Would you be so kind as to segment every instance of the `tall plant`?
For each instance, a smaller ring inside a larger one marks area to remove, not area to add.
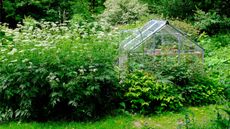
[[[31,19],[24,20],[25,25],[13,30],[1,26],[1,30],[8,36],[11,36],[13,40],[4,40],[4,43],[0,49],[0,121],[5,120],[45,120],[62,119],[81,120],[89,118],[96,118],[110,110],[116,106],[117,86],[117,73],[114,68],[115,64],[114,63],[117,55],[116,46],[110,38],[100,37],[98,33],[104,33],[103,29],[97,30],[99,25],[90,24],[88,27],[94,28],[95,32],[86,33],[81,33],[80,30],[87,29],[87,24],[81,25],[69,26],[65,24],[58,24],[51,22],[47,22],[39,23]]]

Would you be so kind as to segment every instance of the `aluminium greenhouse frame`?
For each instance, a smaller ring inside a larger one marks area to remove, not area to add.
[[[180,62],[182,57],[180,56],[185,55],[194,55],[198,57],[203,61],[204,61],[204,49],[199,45],[186,36],[186,33],[185,33],[171,25],[170,25],[168,21],[152,20],[147,23],[141,28],[135,31],[127,38],[121,43],[119,48],[120,52],[119,63],[120,68],[124,68],[130,59],[131,55],[142,55],[143,57],[146,55],[151,55],[152,57],[161,56],[177,56],[178,62]]]

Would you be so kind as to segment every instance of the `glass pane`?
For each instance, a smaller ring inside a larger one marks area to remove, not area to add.
[[[160,29],[166,24],[166,21],[160,21],[152,20],[146,24],[145,25],[145,26],[138,30],[137,33],[136,33],[129,37],[125,40],[123,42],[121,48],[122,46],[123,50],[129,51],[135,49],[140,46],[141,46],[142,43],[149,38]]]

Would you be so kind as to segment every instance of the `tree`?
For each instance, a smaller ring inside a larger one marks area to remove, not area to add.
[[[105,0],[4,0],[0,0],[1,6],[1,14],[0,21],[3,22],[9,23],[10,28],[15,28],[17,23],[22,21],[25,16],[30,16],[37,20],[44,19],[48,21],[54,21],[63,22],[63,21],[71,19],[74,14],[79,14],[83,16],[84,18],[88,18],[93,13],[97,13],[101,12],[102,9],[103,11],[103,4]]]

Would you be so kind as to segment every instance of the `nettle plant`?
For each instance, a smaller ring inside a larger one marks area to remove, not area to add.
[[[5,36],[1,37],[0,54],[0,121],[9,120],[29,120],[72,119],[70,120],[81,119],[94,118],[109,111],[116,106],[117,78],[117,73],[114,68],[117,54],[116,44],[116,34],[107,33],[105,27],[98,23],[85,23],[71,24],[67,22],[60,24],[49,22],[37,22],[32,19],[24,21],[24,25],[20,25],[14,30],[10,29],[5,26],[0,26]],[[4,37],[10,37],[10,39]]]

